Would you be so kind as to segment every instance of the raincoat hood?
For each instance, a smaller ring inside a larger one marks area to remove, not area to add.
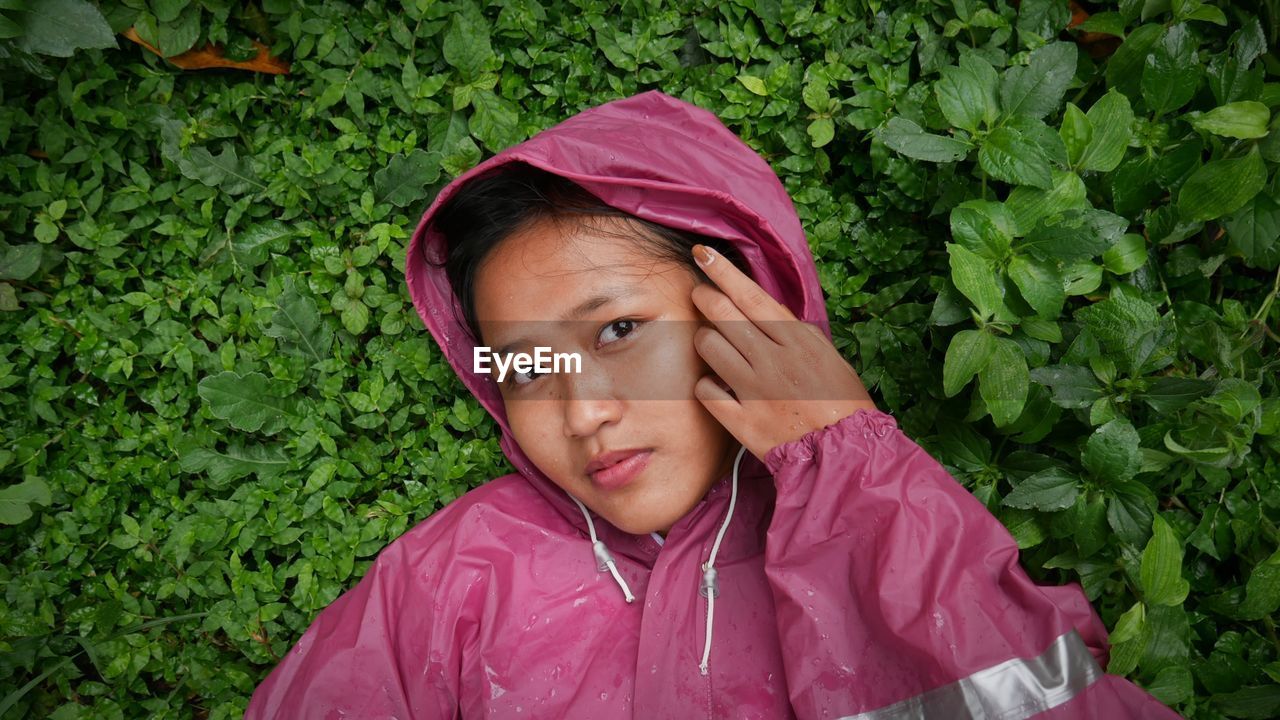
[[[610,206],[658,224],[731,241],[747,263],[753,279],[797,316],[830,333],[817,271],[799,219],[787,192],[767,162],[710,112],[655,90],[592,107],[482,162],[453,180],[437,195],[420,220],[407,251],[406,279],[414,306],[461,380],[502,429],[501,447],[512,464],[569,521],[587,533],[589,520],[574,501],[535,467],[512,437],[497,383],[488,375],[475,373],[471,366],[475,344],[461,319],[463,315],[442,265],[448,252],[444,236],[432,227],[436,211],[470,180],[509,163],[522,162],[572,180]]]

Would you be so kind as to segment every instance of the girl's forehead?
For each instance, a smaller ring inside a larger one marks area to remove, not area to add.
[[[476,273],[475,300],[477,318],[499,320],[559,320],[584,304],[602,306],[601,298],[660,296],[672,301],[688,300],[684,285],[691,285],[693,275],[687,268],[670,260],[655,257],[647,241],[625,224],[603,227],[573,222],[541,221],[512,235],[495,248]]]

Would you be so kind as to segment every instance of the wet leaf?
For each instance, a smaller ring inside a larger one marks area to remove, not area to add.
[[[972,148],[969,144],[956,139],[926,132],[918,125],[904,118],[895,117],[890,120],[887,125],[880,133],[880,137],[887,147],[912,158],[932,162],[952,162],[964,158]]]
[[[387,165],[374,175],[374,186],[378,197],[394,204],[399,207],[405,207],[419,200],[427,195],[432,184],[437,181],[441,173],[441,158],[439,153],[415,149],[409,153],[393,157]]]

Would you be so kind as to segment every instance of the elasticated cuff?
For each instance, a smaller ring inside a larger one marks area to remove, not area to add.
[[[882,438],[897,427],[896,419],[881,410],[859,409],[850,415],[830,425],[807,433],[799,439],[775,446],[765,455],[764,462],[771,474],[777,475],[783,468],[798,463],[811,461],[826,443],[840,443],[853,439]]]

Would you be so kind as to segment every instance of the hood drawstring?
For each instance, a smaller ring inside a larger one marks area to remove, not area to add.
[[[708,665],[712,639],[714,612],[714,601],[719,592],[716,569],[714,565],[718,550],[734,511],[738,489],[738,480],[739,464],[747,449],[743,446],[739,451],[735,460],[733,469],[731,495],[726,515],[713,545],[708,561],[702,565],[702,581],[699,592],[702,596],[707,598],[707,616],[705,642],[702,659],[699,668],[702,676],[708,675]]]
[[[618,571],[614,559],[604,543],[597,536],[593,521],[584,505],[576,497],[568,496],[577,504],[587,521],[595,557],[597,561],[599,573],[609,570],[623,591],[627,603],[632,603],[635,599],[629,587]]]
[[[736,456],[733,469],[730,500],[725,518],[717,534],[708,560],[701,565],[702,579],[699,590],[700,595],[707,598],[707,617],[705,641],[703,654],[699,667],[700,673],[704,676],[708,674],[714,617],[714,601],[719,593],[717,572],[714,566],[719,548],[734,512],[738,490],[738,478],[740,462],[746,451],[743,445]],[[603,541],[598,539],[592,518],[584,505],[575,497],[569,494],[570,498],[577,504],[587,521],[594,552],[600,573],[609,570],[622,589],[627,603],[632,603],[635,598],[625,581],[617,570],[615,561]]]

